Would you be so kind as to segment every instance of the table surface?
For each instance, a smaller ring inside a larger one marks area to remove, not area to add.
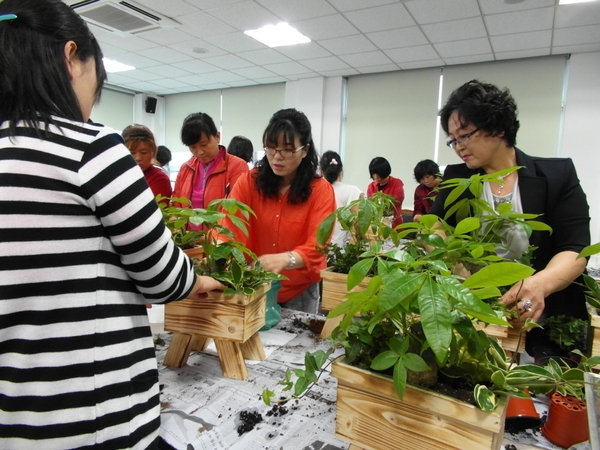
[[[265,388],[281,392],[278,382],[284,379],[286,369],[303,368],[305,352],[331,348],[330,342],[322,340],[306,326],[312,319],[324,320],[324,317],[283,309],[282,321],[270,330],[260,333],[267,357],[263,362],[247,361],[249,377],[243,381],[224,378],[213,344],[204,352],[193,352],[183,368],[169,368],[162,364],[171,335],[163,332],[160,320],[160,310],[149,311],[154,335],[165,342],[156,345],[161,391],[161,436],[176,449],[189,450],[346,450],[350,444],[335,437],[335,424],[336,380],[325,371],[319,382],[303,399],[293,400],[286,405],[288,412],[283,415],[267,414],[273,409],[262,402],[261,393]],[[517,435],[506,434],[502,448],[511,443],[517,450],[540,449],[561,449],[546,440],[539,431],[528,431]],[[263,420],[250,431],[239,435],[240,411],[259,412]],[[535,405],[543,416],[548,403],[542,400]],[[577,450],[590,449],[589,445],[578,445]]]

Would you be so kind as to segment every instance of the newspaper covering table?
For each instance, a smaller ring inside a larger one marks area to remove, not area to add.
[[[154,316],[153,333],[165,342],[156,346],[161,388],[161,435],[169,445],[179,450],[347,450],[350,444],[335,437],[335,409],[337,381],[326,369],[317,385],[303,399],[290,401],[286,406],[288,413],[283,415],[266,415],[271,409],[262,402],[261,393],[266,388],[275,390],[279,381],[283,380],[286,369],[303,368],[305,351],[328,350],[332,344],[319,338],[319,333],[309,330],[306,324],[315,319],[324,321],[324,317],[283,309],[282,321],[270,330],[260,333],[267,357],[263,362],[246,361],[249,375],[246,380],[234,380],[223,376],[215,348],[211,345],[205,352],[193,352],[183,368],[172,368],[161,365],[172,335],[163,331],[157,315],[161,310],[155,307],[149,313]],[[516,434],[505,433],[502,449],[530,450],[541,449],[557,450],[562,448],[547,441],[540,431],[529,431]],[[241,411],[257,411],[264,420],[246,433],[238,434]],[[536,408],[543,418],[547,413],[548,401],[542,397],[536,400]],[[572,448],[579,450],[587,450],[591,447],[586,443]],[[333,356],[343,353],[340,349]]]

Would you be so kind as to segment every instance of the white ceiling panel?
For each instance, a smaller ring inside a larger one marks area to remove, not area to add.
[[[558,0],[525,0],[518,2],[502,0],[135,0],[137,4],[178,23],[174,28],[160,29],[126,36],[95,26],[90,27],[107,56],[138,69],[108,76],[110,85],[133,92],[167,94],[259,84],[277,83],[319,76],[350,76],[362,73],[372,73],[560,54],[600,51],[600,1],[573,5],[557,6]],[[244,30],[286,20],[313,41],[307,44],[270,48],[244,34]]]

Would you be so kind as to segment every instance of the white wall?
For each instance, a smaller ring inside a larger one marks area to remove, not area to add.
[[[92,121],[108,126],[115,129],[120,133],[125,127],[133,123],[133,107],[134,95],[116,91],[111,89],[103,88],[100,102],[94,106],[90,117]]]
[[[598,180],[600,169],[600,139],[599,135],[600,123],[600,52],[571,55],[569,62],[569,70],[561,148],[561,156],[572,158],[576,167],[583,188],[586,193],[590,207],[592,244],[600,241],[600,197],[598,193]]]

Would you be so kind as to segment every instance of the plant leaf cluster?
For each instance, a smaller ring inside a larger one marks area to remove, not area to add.
[[[165,225],[171,232],[174,243],[184,249],[201,246],[204,254],[202,259],[194,258],[194,266],[197,274],[211,276],[227,286],[224,295],[232,295],[238,293],[253,294],[258,287],[269,281],[287,279],[283,276],[263,269],[255,254],[241,242],[235,239],[235,233],[224,225],[222,220],[228,218],[244,235],[248,235],[248,220],[255,215],[251,208],[245,204],[234,199],[220,199],[210,202],[206,209],[191,208],[191,202],[185,198],[171,198],[169,205],[159,203]],[[188,207],[175,207],[173,203],[183,204]]]

